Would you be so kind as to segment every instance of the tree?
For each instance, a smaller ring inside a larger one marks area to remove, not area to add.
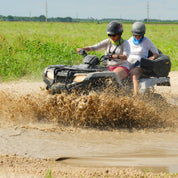
[[[10,21],[14,21],[14,17],[12,15],[8,15],[10,16],[7,16],[7,20]]]
[[[40,15],[39,18],[40,21],[46,21],[46,17],[44,15]]]

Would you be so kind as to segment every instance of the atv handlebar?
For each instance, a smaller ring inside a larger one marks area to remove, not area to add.
[[[85,56],[83,57],[87,56],[87,54],[86,50],[85,50],[81,48],[79,52],[79,54]]]
[[[104,55],[100,57],[100,61],[103,62],[101,61],[109,60],[109,61],[113,60],[112,55]]]
[[[84,56],[84,57],[88,55],[86,51],[87,50],[85,50],[81,48],[80,51],[74,52],[71,53],[74,54],[79,54]]]
[[[113,54],[107,54],[109,55],[104,55],[100,57],[100,62],[106,61],[109,60],[109,61],[113,60],[112,55]],[[88,55],[85,49],[81,48],[79,52],[77,53],[85,57],[86,56]]]

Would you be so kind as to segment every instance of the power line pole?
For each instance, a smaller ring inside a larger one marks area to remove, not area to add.
[[[48,13],[48,7],[47,0],[46,1],[46,21],[47,23]]]
[[[29,13],[29,21],[31,21],[31,10]]]
[[[147,24],[149,21],[149,0],[147,2]]]

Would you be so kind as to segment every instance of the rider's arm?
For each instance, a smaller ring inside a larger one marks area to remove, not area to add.
[[[158,56],[158,54],[156,53],[154,53],[153,56],[152,56],[148,59],[152,60],[156,59]]]
[[[79,53],[81,49],[83,49],[87,51],[90,51],[90,48],[88,47],[84,47],[82,48],[78,48],[75,50]]]
[[[100,51],[104,49],[106,49],[106,48],[108,44],[108,40],[110,39],[106,39],[92,46],[85,47],[81,48],[77,48],[76,51],[79,52],[80,52],[81,49],[83,49],[87,51]]]
[[[153,56],[152,56],[148,59],[152,60],[156,59],[158,57],[159,53],[157,49],[154,44],[153,44],[149,38],[146,38],[146,43],[148,47],[148,48],[153,54]]]
[[[112,58],[115,59],[127,60],[127,56],[124,54],[116,55],[118,54],[114,54],[113,53]]]

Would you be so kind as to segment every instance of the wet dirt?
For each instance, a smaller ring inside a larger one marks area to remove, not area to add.
[[[168,176],[176,177],[178,172],[178,111],[177,107],[178,103],[178,72],[170,72],[171,87],[157,87],[155,91],[165,97],[163,101],[156,100],[152,101],[142,98],[133,98],[126,96],[116,97],[103,93],[100,94],[92,93],[87,96],[68,95],[64,93],[60,95],[51,96],[45,91],[43,82],[30,82],[24,81],[5,83],[0,83],[0,98],[1,102],[0,109],[0,155],[1,160],[0,165],[1,177],[42,177],[52,174],[53,177],[82,177],[102,177],[106,176],[113,177],[123,176],[127,177],[142,176]]]

